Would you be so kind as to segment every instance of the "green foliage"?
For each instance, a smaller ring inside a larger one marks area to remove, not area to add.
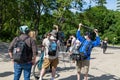
[[[106,2],[106,0],[91,0],[96,3],[96,6],[94,7],[90,7],[87,9],[83,11],[80,10],[83,9],[86,2],[83,0],[16,0],[12,0],[6,1],[8,0],[2,0],[0,3],[0,10],[1,8],[0,15],[0,40],[9,42],[10,41],[16,36],[19,35],[19,26],[23,25],[27,25],[31,28],[30,29],[38,31],[38,35],[43,35],[47,32],[49,32],[52,30],[53,26],[53,24],[59,24],[64,32],[66,36],[66,40],[72,33],[74,36],[78,27],[78,24],[82,22],[83,24],[88,26],[92,28],[96,28],[100,31],[99,32],[101,39],[105,39],[103,38],[108,37],[110,43],[114,43],[113,42],[117,44],[119,43],[120,45],[120,16],[120,12],[116,11],[108,10],[104,5]],[[74,13],[69,9],[77,9],[79,12]],[[89,29],[83,28],[82,30],[82,34],[83,33]],[[59,22],[60,18],[63,18],[63,21]]]

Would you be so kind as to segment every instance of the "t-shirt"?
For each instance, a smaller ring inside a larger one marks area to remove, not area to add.
[[[47,38],[46,37],[43,41],[42,45],[45,47],[44,53],[44,55],[45,53],[44,58],[54,59],[58,57],[58,54],[55,55],[57,56],[49,56],[48,54],[50,42],[51,41]],[[56,53],[58,53],[57,51]]]
[[[57,36],[57,30],[53,30],[49,33],[56,38]]]

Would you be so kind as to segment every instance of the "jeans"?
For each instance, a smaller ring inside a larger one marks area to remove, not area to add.
[[[30,80],[31,69],[32,67],[32,63],[28,63],[20,64],[15,62],[14,65],[14,80],[19,80],[23,69],[24,73],[24,80]]]

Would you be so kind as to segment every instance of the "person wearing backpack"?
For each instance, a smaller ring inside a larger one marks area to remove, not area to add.
[[[77,80],[80,80],[80,75],[82,68],[84,72],[83,71],[84,75],[84,80],[88,80],[88,74],[90,63],[90,58],[91,52],[93,47],[98,46],[100,43],[100,37],[98,35],[98,30],[96,29],[94,29],[94,31],[96,35],[96,38],[93,42],[91,39],[93,35],[91,33],[87,32],[86,32],[84,36],[85,37],[81,36],[80,31],[82,25],[80,22],[78,30],[76,33],[77,40],[78,39],[81,43],[81,44],[79,48],[79,53],[80,57],[77,56],[76,64],[77,74]]]
[[[57,66],[58,64],[58,56],[57,52],[58,54],[57,49],[57,45],[56,38],[50,34],[48,32],[47,39],[46,37],[43,41],[44,51],[44,60],[42,66],[41,73],[40,71],[40,76],[39,80],[42,80],[44,75],[47,68],[51,65],[52,69],[52,75],[51,80],[54,80],[55,75]]]
[[[105,54],[106,50],[107,50],[108,38],[105,38],[102,42],[103,53]]]
[[[37,51],[37,47],[34,39],[30,37],[29,38],[28,32],[29,34],[29,30],[28,26],[24,25],[26,26],[20,26],[20,36],[15,37],[10,44],[9,48],[8,49],[10,58],[14,65],[14,80],[19,80],[21,75],[22,71],[24,71],[24,80],[30,80],[31,70],[33,64],[35,63],[36,59]]]
[[[61,26],[59,26],[58,29],[57,35],[57,39],[60,43],[64,44],[65,35],[61,28]]]
[[[75,40],[72,46],[70,47],[69,52],[69,53],[73,55],[70,55],[70,58],[72,61],[74,63],[76,59],[75,56],[76,58],[76,54],[79,54],[79,48],[81,44],[82,43],[78,40]]]

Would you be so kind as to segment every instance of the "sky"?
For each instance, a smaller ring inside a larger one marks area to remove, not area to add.
[[[104,5],[107,7],[107,9],[116,10],[116,6],[117,0],[106,0],[107,4]],[[95,3],[93,2],[92,1],[91,6],[95,6]],[[84,1],[88,2],[89,5],[90,1],[91,0],[86,0]]]
[[[117,0],[106,0],[107,2],[107,4],[105,6],[108,8],[106,9],[116,10],[116,6]]]
[[[114,10],[115,12],[116,8],[117,0],[106,0],[107,4],[105,4],[106,8],[112,10]],[[91,4],[90,3],[90,0],[86,0],[84,1],[88,3],[87,4],[83,6],[85,10],[86,9],[90,6],[89,5],[91,5],[91,7],[95,6],[96,5],[93,1]],[[77,12],[75,11],[79,12],[79,11],[75,9],[71,9],[72,12]],[[92,1],[93,0],[91,0],[91,1]]]

